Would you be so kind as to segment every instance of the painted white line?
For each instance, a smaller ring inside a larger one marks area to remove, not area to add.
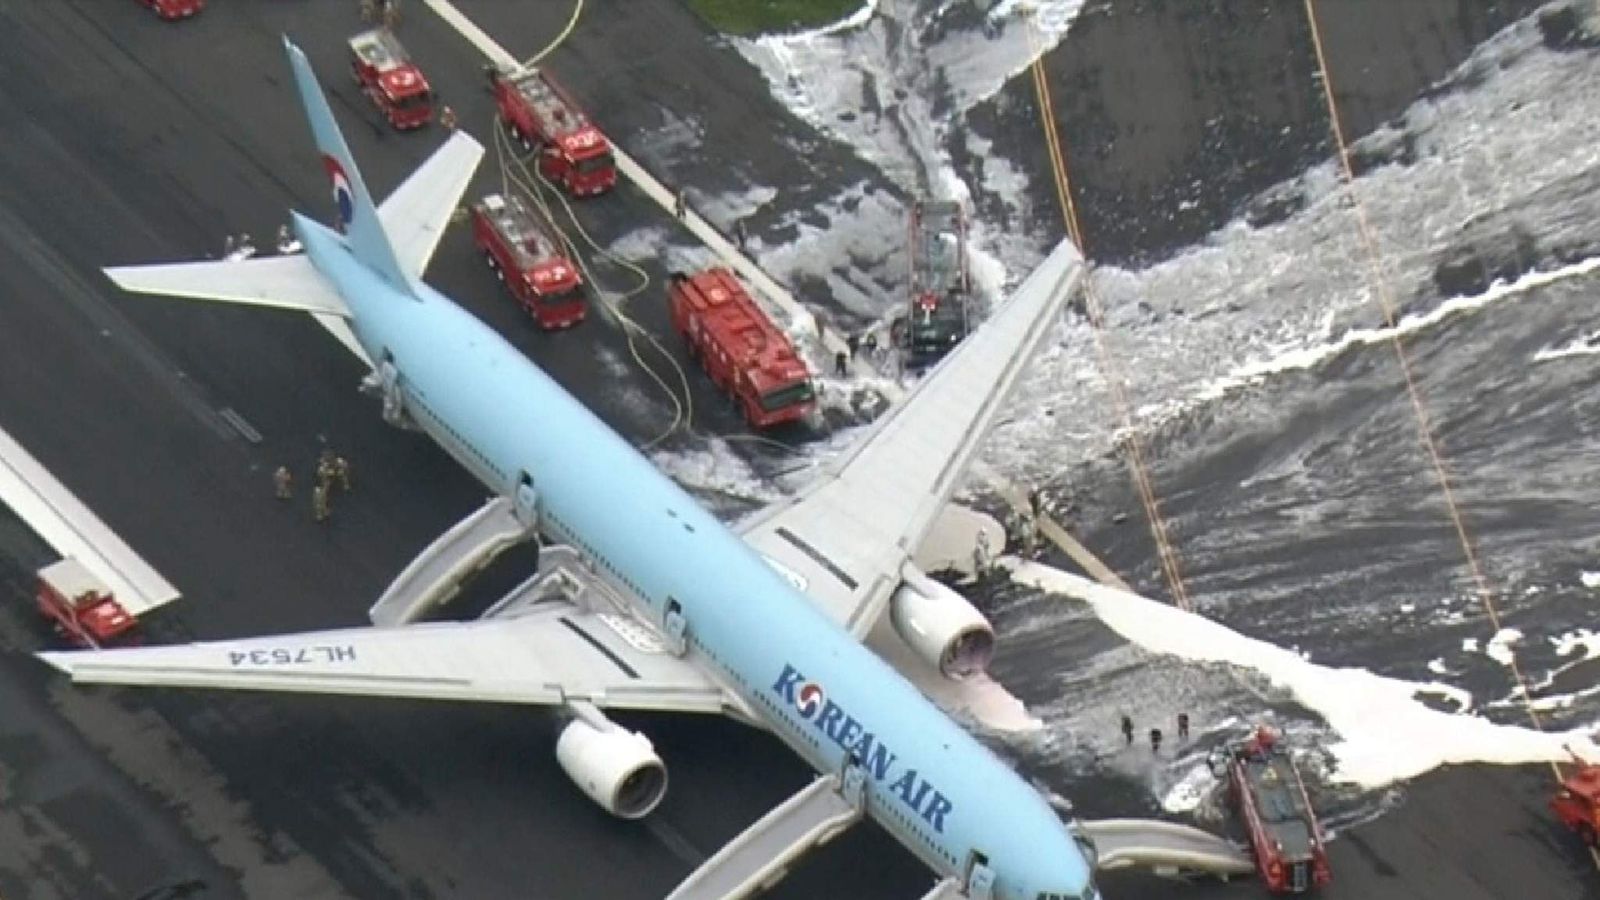
[[[60,554],[77,559],[111,588],[118,601],[135,617],[179,598],[179,592],[126,544],[6,432],[0,428],[0,501],[7,505]]]
[[[487,56],[497,65],[513,69],[519,65],[519,61],[498,44],[447,0],[424,0],[425,4],[465,38]]]

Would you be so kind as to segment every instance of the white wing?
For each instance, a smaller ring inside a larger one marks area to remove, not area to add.
[[[41,658],[79,682],[218,688],[551,705],[583,700],[604,708],[720,713],[743,705],[692,665],[650,644],[649,635],[628,620],[581,611],[565,603],[548,603],[513,618],[419,624],[389,628],[364,627],[249,639],[160,647],[40,653]]]
[[[378,208],[379,219],[401,266],[411,275],[420,278],[427,266],[466,189],[484,152],[483,147],[467,133],[458,131],[437,151],[407,178]]]
[[[993,315],[926,376],[897,406],[880,418],[866,438],[795,496],[770,507],[739,526],[750,545],[806,583],[803,589],[830,614],[859,637],[866,634],[901,578],[900,574],[962,478],[971,458],[1083,273],[1081,257],[1070,243],[1063,241]]]
[[[296,310],[348,318],[348,308],[336,289],[301,255],[234,260],[207,261],[108,268],[103,271],[120,287],[131,292],[162,295]]]

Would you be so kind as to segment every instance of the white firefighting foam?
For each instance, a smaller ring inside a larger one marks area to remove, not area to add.
[[[1289,691],[1300,703],[1324,717],[1340,739],[1327,749],[1338,763],[1329,778],[1371,788],[1414,777],[1443,765],[1468,763],[1523,764],[1569,759],[1568,747],[1581,755],[1600,758],[1600,749],[1584,731],[1542,732],[1513,725],[1500,725],[1473,714],[1440,712],[1417,701],[1418,694],[1445,694],[1458,699],[1462,692],[1449,686],[1387,678],[1359,668],[1332,668],[1316,665],[1289,650],[1238,633],[1212,620],[1040,564],[1010,563],[1015,582],[1086,601],[1103,623],[1131,642],[1147,650],[1199,662],[1226,663],[1252,669]]]

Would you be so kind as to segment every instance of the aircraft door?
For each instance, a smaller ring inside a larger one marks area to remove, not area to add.
[[[668,647],[674,655],[682,656],[687,650],[687,640],[688,624],[678,600],[669,597],[663,612],[663,636],[668,643]]]
[[[376,369],[363,380],[362,387],[365,391],[378,394],[382,403],[382,416],[385,422],[396,427],[407,428],[413,427],[406,413],[400,373],[389,350],[385,348]]]
[[[971,900],[992,900],[995,878],[993,870],[989,867],[986,855],[978,850],[969,851],[964,879],[965,885],[964,895]]]
[[[515,517],[527,528],[531,530],[538,528],[538,494],[534,486],[532,478],[526,471],[519,472],[519,479],[514,489],[513,500]]]
[[[840,775],[840,795],[855,808],[864,811],[867,801],[867,783],[866,772],[860,760],[853,751],[846,754],[843,768]]]

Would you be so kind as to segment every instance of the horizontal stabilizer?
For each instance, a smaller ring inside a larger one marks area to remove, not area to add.
[[[294,255],[241,260],[207,261],[108,268],[103,271],[119,286],[126,291],[294,310],[350,318],[350,311],[337,291],[304,256]]]
[[[458,131],[394,191],[378,208],[378,217],[404,272],[411,277],[421,277],[439,241],[452,218],[484,152],[484,148],[466,132]]]

